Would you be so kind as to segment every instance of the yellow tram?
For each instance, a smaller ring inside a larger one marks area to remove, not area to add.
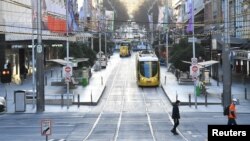
[[[156,56],[154,52],[146,50],[144,51],[139,51],[136,57],[136,77],[138,86],[143,86],[147,87],[154,86],[159,86],[160,84],[160,65],[158,57]]]
[[[120,45],[120,57],[132,56],[131,55],[131,43],[129,42],[122,42]]]

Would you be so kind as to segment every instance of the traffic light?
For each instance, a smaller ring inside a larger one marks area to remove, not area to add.
[[[11,81],[11,71],[8,69],[3,69],[1,72],[1,82],[4,83],[10,83]]]

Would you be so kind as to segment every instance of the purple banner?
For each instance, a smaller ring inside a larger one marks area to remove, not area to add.
[[[194,27],[193,22],[193,18],[194,14],[193,13],[192,0],[188,0],[188,4],[187,2],[189,9],[189,20],[186,31],[186,32],[190,33],[188,32],[193,32],[193,25]]]

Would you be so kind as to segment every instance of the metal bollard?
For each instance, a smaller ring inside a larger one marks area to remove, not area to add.
[[[247,101],[247,88],[245,88],[245,98]]]
[[[53,75],[53,70],[51,68],[51,78]]]
[[[165,85],[166,83],[166,75],[165,77]]]
[[[189,107],[191,107],[191,94],[188,95],[189,99]]]
[[[221,102],[224,107],[223,96],[223,92],[221,95]]]
[[[77,100],[78,98],[77,102],[78,100],[78,107],[80,107],[80,95],[78,93],[77,97],[78,95]]]
[[[61,96],[61,105],[63,108],[64,104],[63,93]]]
[[[60,73],[61,71],[61,77],[63,77],[63,74],[61,69]]]
[[[45,76],[45,86],[47,86],[47,76]]]
[[[103,77],[101,75],[101,85],[103,85]]]
[[[207,108],[207,95],[205,91],[205,105]]]
[[[91,105],[93,105],[92,96],[92,90],[91,92],[91,96],[90,94],[91,98]]]

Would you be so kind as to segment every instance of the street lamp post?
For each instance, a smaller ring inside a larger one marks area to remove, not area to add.
[[[223,106],[229,105],[231,102],[231,66],[229,61],[230,47],[229,42],[230,44],[229,27],[229,2],[228,0],[224,0],[224,46],[222,50],[222,59],[223,75]]]
[[[219,63],[216,65],[218,66],[217,73],[217,86],[219,86],[219,83],[220,79],[219,81],[220,73],[220,63]],[[221,54],[219,53],[218,52],[217,57],[218,61],[220,62]]]
[[[166,20],[164,20],[166,23],[165,22],[166,26],[165,24],[166,34],[166,44],[165,42],[166,46],[166,69],[168,66],[168,34],[169,30],[168,17],[168,1],[166,0],[165,2],[166,6],[165,4],[164,18]]]
[[[37,84],[36,82],[37,88],[37,111],[39,112],[43,112],[45,109],[45,105],[44,88],[44,49],[42,45],[42,18],[41,1],[37,1],[38,11],[38,21],[37,36],[38,46],[37,44],[36,51],[37,51],[36,58],[37,61],[36,62],[37,74],[36,72],[37,78]]]

